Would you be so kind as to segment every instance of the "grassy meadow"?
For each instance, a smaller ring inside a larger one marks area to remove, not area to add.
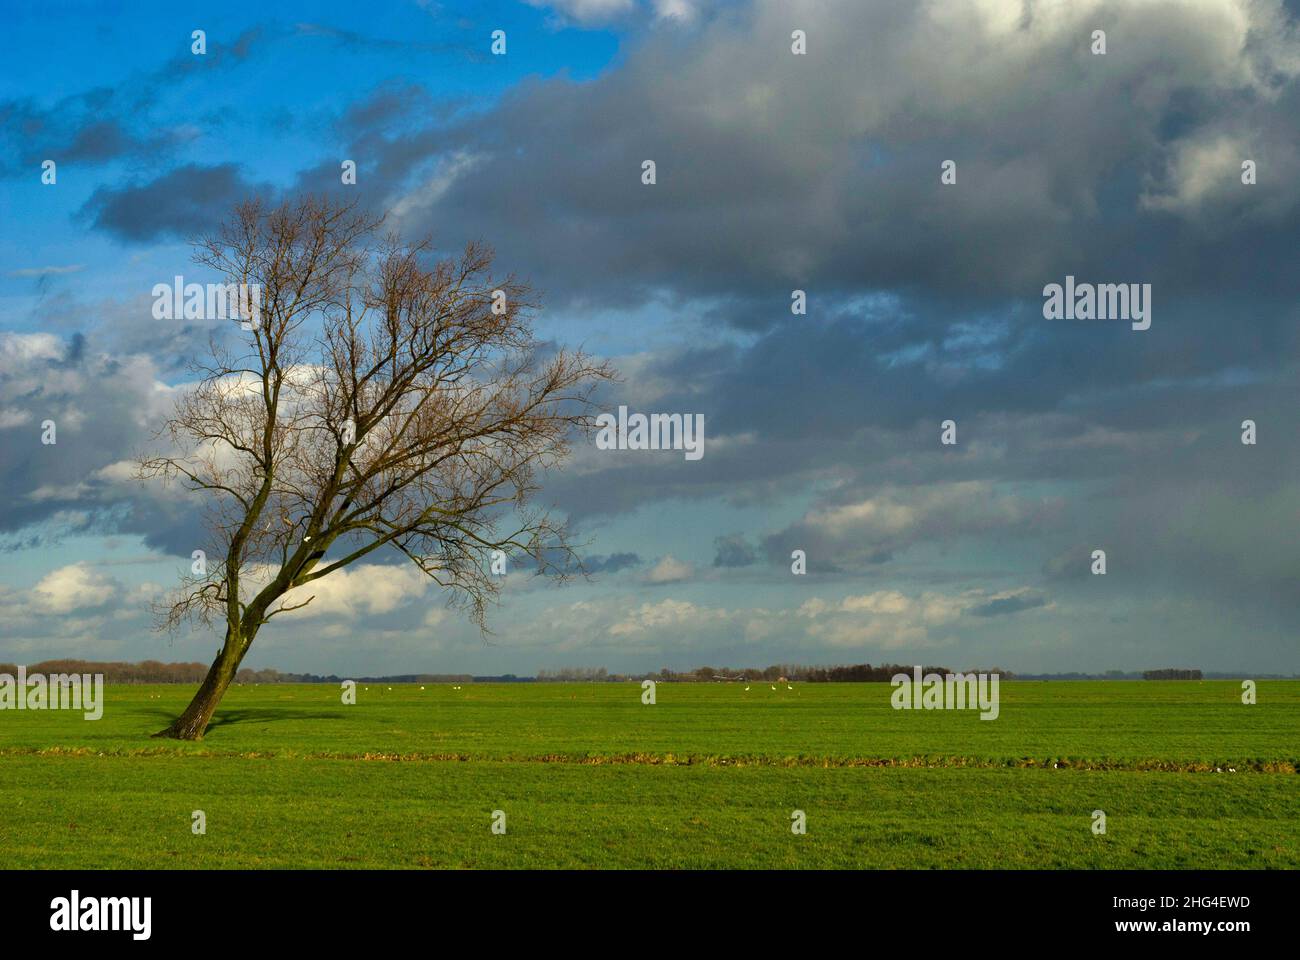
[[[982,722],[977,711],[894,711],[884,684],[742,684],[659,684],[655,705],[642,705],[639,684],[358,685],[356,705],[342,705],[339,688],[326,685],[233,686],[202,743],[150,740],[194,693],[189,686],[110,686],[99,722],[70,711],[0,711],[0,867],[787,868],[1231,868],[1300,866],[1300,681],[1260,681],[1257,705],[1243,706],[1236,682],[1004,682],[999,719]],[[795,809],[806,814],[807,834],[790,831]],[[1106,834],[1093,834],[1093,810],[1106,812]],[[206,815],[206,834],[190,830],[195,809]],[[490,830],[497,809],[505,813],[506,833]]]

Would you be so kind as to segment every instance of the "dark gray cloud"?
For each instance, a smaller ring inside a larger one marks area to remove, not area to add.
[[[1034,591],[1024,591],[1003,597],[997,597],[968,611],[971,615],[981,617],[993,617],[1009,615],[1032,609],[1039,608],[1047,605],[1049,599],[1044,595]]]
[[[713,563],[714,567],[732,568],[750,566],[757,562],[758,554],[756,550],[749,542],[742,532],[728,535],[716,537],[714,541],[715,553]]]
[[[830,482],[809,513],[814,518],[876,503],[920,513],[893,530],[877,525],[862,538],[803,523],[752,533],[775,560],[811,543],[818,562],[843,570],[892,563],[925,546],[967,540],[1033,542],[1043,564],[1089,527],[1095,537],[1163,543],[1197,534],[1198,478],[1242,497],[1245,524],[1258,501],[1288,488],[1297,457],[1288,447],[1249,459],[1235,432],[1245,410],[1277,422],[1296,371],[1299,275],[1288,266],[1298,228],[1300,93],[1295,24],[1275,5],[1178,4],[1176,32],[1166,11],[1126,2],[1005,11],[960,3],[941,21],[898,4],[758,4],[714,19],[690,35],[647,35],[619,68],[583,84],[559,78],[517,88],[491,113],[370,143],[374,174],[394,185],[408,230],[489,221],[503,261],[539,282],[553,304],[633,305],[652,297],[699,319],[699,342],[662,353],[637,373],[663,384],[655,409],[703,411],[713,443],[703,461],[592,459],[592,468],[551,488],[575,516],[613,514],[670,497],[759,504]],[[1138,335],[1121,323],[1044,321],[1040,289],[1065,277],[1154,284],[1153,329]],[[1148,520],[1128,516],[1119,497],[1168,503]],[[811,37],[806,59],[787,55],[792,19]],[[939,422],[958,421],[959,447],[938,446]],[[1240,183],[1243,158],[1271,173],[1252,187]],[[790,289],[809,291],[809,316],[790,316]],[[1110,35],[1105,58],[1087,52],[1097,23]],[[939,510],[947,491],[982,490],[981,497]],[[939,184],[941,161],[957,162],[957,185]],[[640,184],[642,160],[656,160],[658,184]],[[719,325],[748,332],[748,339],[718,342]]]
[[[169,411],[170,398],[157,377],[157,366],[144,355],[107,355],[80,333],[64,338],[49,334],[0,334],[0,406],[6,415],[0,422],[0,487],[8,507],[0,517],[0,534],[9,545],[36,537],[40,543],[51,544],[70,534],[140,533],[149,545],[187,555],[205,542],[196,505],[176,489],[162,490],[134,483],[130,458],[150,438],[152,429]],[[43,443],[47,421],[54,423],[53,443]]]
[[[583,558],[583,562],[587,572],[591,574],[614,573],[641,565],[642,560],[636,552],[618,552],[607,555],[595,555]]]
[[[0,103],[0,142],[4,147],[0,175],[11,177],[40,175],[42,162],[50,158],[57,163],[93,165],[119,159],[146,159],[154,156],[174,142],[168,134],[134,129],[127,117],[108,115],[113,91],[96,89],[60,101],[50,108],[43,108],[34,100],[12,100]]]
[[[386,86],[375,90],[368,96],[349,105],[338,120],[337,130],[349,139],[407,124],[417,116],[426,124],[433,112],[439,109],[439,102],[422,86],[412,83]]]
[[[192,164],[181,166],[152,181],[130,184],[117,188],[99,187],[81,208],[79,215],[97,229],[103,230],[124,241],[137,243],[161,239],[186,238],[211,232],[237,202],[259,195],[270,196],[271,188],[246,179],[239,164],[226,163],[212,166]]]
[[[512,92],[493,113],[381,145],[376,164],[397,179],[437,156],[470,158],[452,182],[430,181],[428,204],[412,226],[493,222],[502,255],[561,299],[637,302],[663,286],[688,295],[785,302],[793,286],[841,296],[859,290],[920,291],[993,303],[1015,296],[1036,297],[1044,283],[1066,274],[1152,281],[1168,304],[1170,291],[1248,291],[1291,297],[1300,282],[1285,265],[1300,190],[1294,24],[1264,3],[1239,16],[1228,6],[1180,5],[1180,30],[1169,30],[1169,11],[1129,2],[1038,9],[1022,20],[976,4],[957,4],[946,18],[931,18],[923,7],[878,3],[816,4],[759,3],[689,35],[651,33],[617,69],[591,82],[539,81]],[[1089,54],[1089,36],[1096,22],[1107,22],[1112,44],[1106,57]],[[789,25],[798,20],[811,38],[807,57],[789,55]],[[1270,174],[1251,188],[1240,184],[1240,160],[1253,158]],[[940,163],[957,162],[957,184],[940,185]],[[657,184],[640,184],[641,163],[657,163]]]

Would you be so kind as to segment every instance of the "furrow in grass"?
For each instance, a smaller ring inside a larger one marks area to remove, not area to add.
[[[1296,774],[1299,764],[1294,760],[1175,761],[1155,758],[1132,758],[1024,757],[1008,758],[936,755],[895,757],[716,755],[653,752],[608,754],[578,753],[516,754],[487,754],[456,752],[237,751],[201,748],[182,749],[165,747],[119,748],[57,747],[0,747],[0,756],[211,757],[258,759],[356,760],[386,762],[481,762],[601,765],[695,766],[712,767],[810,767],[833,768],[868,767],[949,769],[954,768],[1006,768],[1103,771],[1172,772],[1219,774],[1253,773],[1276,774]]]

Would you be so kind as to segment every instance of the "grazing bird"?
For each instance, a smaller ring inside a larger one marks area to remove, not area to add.
[[[793,690],[793,688],[791,685],[787,685],[787,689],[789,690]]]
[[[747,685],[744,689],[746,692],[750,690],[750,687],[748,686]]]
[[[769,688],[774,691],[776,690],[776,687],[774,685]]]

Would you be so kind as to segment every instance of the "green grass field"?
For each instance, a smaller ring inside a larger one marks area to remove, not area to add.
[[[103,719],[90,723],[74,712],[0,711],[0,865],[7,867],[451,867],[1228,868],[1300,866],[1300,682],[1261,681],[1256,706],[1242,706],[1237,682],[1003,683],[999,719],[981,722],[976,711],[892,711],[887,684],[781,684],[659,684],[655,706],[642,705],[637,684],[406,685],[358,687],[358,704],[345,707],[336,688],[324,685],[232,687],[202,743],[149,740],[189,701],[191,687],[110,686]],[[806,813],[807,835],[791,833],[791,812]],[[206,814],[206,835],[190,832],[194,809]],[[492,811],[505,811],[506,834],[491,833]],[[1105,836],[1092,833],[1093,810],[1108,817]]]

